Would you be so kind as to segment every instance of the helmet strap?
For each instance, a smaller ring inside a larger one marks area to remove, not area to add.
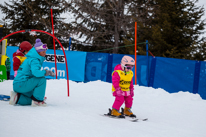
[[[124,70],[125,76],[127,74],[126,69],[124,66]]]
[[[124,69],[123,70],[126,76],[125,64],[124,66],[121,62],[121,67],[122,65]]]

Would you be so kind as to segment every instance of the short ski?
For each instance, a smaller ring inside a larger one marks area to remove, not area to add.
[[[109,109],[109,113],[107,114],[102,115],[104,116],[117,119],[124,119],[128,120],[132,122],[145,121],[149,120],[147,119],[149,118],[142,119],[138,119],[140,118],[126,116],[122,114],[122,116],[125,116],[123,117],[119,117],[111,115],[111,109]]]
[[[104,116],[117,119],[124,119],[126,118],[122,118],[108,114],[104,114],[103,116]]]
[[[144,119],[140,118],[134,118],[127,116],[125,116],[125,118],[133,122],[142,121],[147,121],[149,119],[147,118],[142,118]]]
[[[10,100],[10,96],[6,95],[4,95],[0,94],[0,100],[3,101],[9,101]]]
[[[133,122],[143,121],[147,121],[148,119],[149,118],[142,119],[136,118],[124,117],[126,118],[121,118],[114,116],[106,114],[104,114],[100,116],[103,116],[116,119],[120,119],[127,120]]]
[[[139,119],[141,118],[136,118],[136,115],[133,115],[133,117],[125,115],[126,118],[130,118],[132,122],[133,121],[147,121],[148,119],[149,118]],[[124,108],[121,108],[121,114],[124,115]]]

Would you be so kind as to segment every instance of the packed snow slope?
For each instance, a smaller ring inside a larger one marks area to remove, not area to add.
[[[111,92],[111,83],[97,81],[85,83],[77,83],[70,80],[70,97],[67,96],[67,87],[66,80],[60,79],[62,80],[47,80],[46,97],[47,95],[47,107],[15,106],[9,105],[9,102],[5,101],[0,101],[0,137],[81,137],[206,137],[206,101],[201,99],[201,97],[197,94],[192,94],[188,92],[180,92],[171,94],[162,89],[155,89],[136,85],[134,93],[135,93],[132,111],[136,114],[138,118],[149,118],[148,121],[131,122],[131,121],[123,119],[115,119],[102,116],[101,115],[108,112],[108,108],[112,106],[114,99]],[[0,94],[5,94],[9,95],[11,90],[13,89],[12,84],[13,80],[9,80],[0,83]]]

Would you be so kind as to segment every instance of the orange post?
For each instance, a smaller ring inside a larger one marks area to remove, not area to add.
[[[137,59],[136,55],[137,47],[137,22],[135,22],[135,85],[137,85],[137,71],[136,73],[137,69]]]

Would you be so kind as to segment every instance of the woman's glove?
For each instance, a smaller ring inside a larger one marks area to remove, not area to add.
[[[50,76],[55,77],[55,73],[54,73],[50,70],[45,70],[46,72],[45,76]]]

